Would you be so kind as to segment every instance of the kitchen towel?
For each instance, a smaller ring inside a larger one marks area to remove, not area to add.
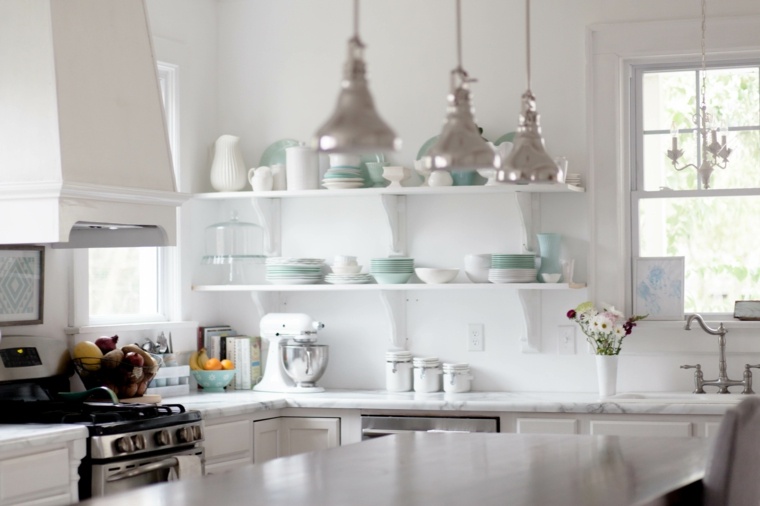
[[[184,456],[176,456],[178,464],[170,469],[167,481],[175,481],[198,477],[202,477],[202,465],[200,457],[193,455],[186,455]]]

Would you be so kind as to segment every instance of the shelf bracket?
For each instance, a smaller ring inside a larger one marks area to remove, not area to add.
[[[523,235],[522,240],[522,246],[524,253],[535,253],[537,250],[535,241],[536,241],[537,226],[536,225],[540,220],[539,194],[530,192],[518,192],[515,192],[516,201],[520,215]]]
[[[391,237],[390,252],[389,256],[403,257],[407,257],[406,222],[406,197],[402,195],[382,194],[381,198],[389,225]]]
[[[268,257],[276,257],[281,256],[281,223],[280,198],[259,198],[251,198],[251,204],[257,216],[264,233],[264,254]]]
[[[518,289],[518,294],[522,308],[522,312],[524,317],[524,326],[522,335],[520,337],[520,342],[523,353],[539,353],[541,348],[540,344],[541,340],[541,305],[542,299],[540,290]]]
[[[406,316],[405,293],[401,291],[389,290],[380,290],[379,294],[388,318],[390,326],[390,343],[393,349],[407,349],[406,326]]]

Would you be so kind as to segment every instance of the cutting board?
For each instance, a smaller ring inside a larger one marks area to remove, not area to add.
[[[133,403],[152,404],[156,404],[160,403],[162,399],[160,395],[156,394],[149,394],[145,395],[136,397],[119,399],[119,402],[124,403]]]

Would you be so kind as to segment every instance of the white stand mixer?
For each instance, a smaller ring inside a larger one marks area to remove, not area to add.
[[[281,344],[289,339],[293,339],[297,343],[307,345],[315,343],[317,331],[325,327],[323,323],[313,320],[310,316],[300,313],[268,313],[260,320],[260,331],[262,338],[268,342],[267,358],[262,379],[252,389],[256,391],[272,392],[310,393],[324,391],[324,388],[313,385],[298,385],[289,377],[284,368],[281,353]]]

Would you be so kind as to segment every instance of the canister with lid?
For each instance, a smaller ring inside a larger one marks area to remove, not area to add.
[[[441,371],[440,362],[437,357],[415,357],[412,362],[413,366],[413,379],[414,391],[420,393],[426,393],[437,392],[441,390]]]
[[[406,392],[412,390],[412,356],[411,352],[402,350],[389,350],[386,354],[386,390],[393,392]]]
[[[445,363],[442,365],[443,373],[443,388],[446,393],[456,393],[469,392],[471,388],[471,381],[473,377],[470,372],[469,364],[465,363]]]

